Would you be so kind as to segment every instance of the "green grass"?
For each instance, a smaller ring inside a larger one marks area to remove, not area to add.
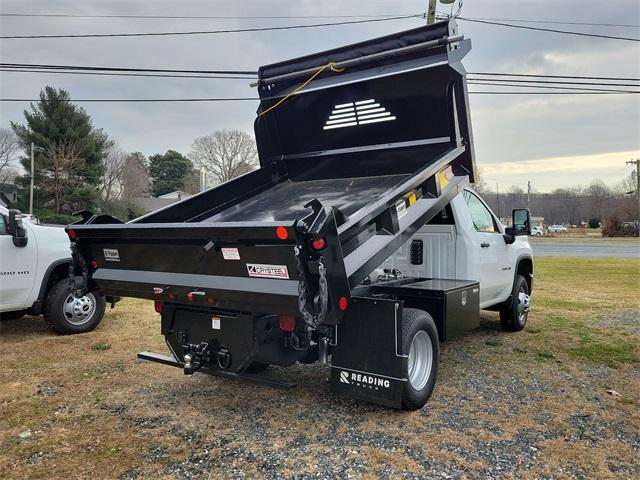
[[[590,258],[543,258],[536,259],[532,314],[526,331],[532,335],[522,338],[520,348],[533,353],[539,360],[576,361],[582,363],[606,365],[615,368],[628,364],[640,362],[640,349],[637,345],[637,336],[625,326],[606,326],[606,319],[621,311],[640,311],[640,259]],[[514,354],[522,353],[514,348]]]

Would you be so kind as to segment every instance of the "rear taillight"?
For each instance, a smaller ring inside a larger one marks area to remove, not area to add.
[[[291,332],[295,330],[295,317],[292,315],[280,315],[279,318],[279,326],[280,330],[287,332]]]
[[[94,269],[94,270],[98,268],[98,263],[96,262],[98,261],[92,260],[90,264],[91,268]]]
[[[285,240],[287,240],[288,236],[288,232],[286,228],[282,226],[278,226],[276,229],[276,234],[277,238],[284,241]]]
[[[161,301],[156,301],[158,300],[154,301],[154,306],[156,313],[161,314],[162,314],[164,303]]]
[[[317,251],[320,251],[327,247],[326,246],[326,241],[324,238],[320,238],[312,241],[312,248]]]
[[[74,229],[70,228],[67,233],[70,239],[73,240],[76,238],[76,231]]]

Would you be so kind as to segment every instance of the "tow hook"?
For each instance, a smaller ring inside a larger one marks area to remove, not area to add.
[[[182,346],[184,363],[183,368],[185,375],[191,375],[210,362],[215,361],[220,369],[225,370],[231,366],[232,358],[230,353],[226,348],[222,347],[216,350],[210,347],[208,343],[203,342],[199,344],[186,344]]]
[[[185,375],[191,375],[201,368],[208,359],[208,343],[201,343],[197,345],[191,344],[183,345],[183,354],[184,362],[183,369]]]

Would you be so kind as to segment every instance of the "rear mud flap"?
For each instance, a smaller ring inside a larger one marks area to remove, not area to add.
[[[401,404],[403,385],[407,380],[405,376],[407,360],[407,356],[402,350],[401,326],[402,314],[402,302],[391,300],[360,297],[353,297],[347,317],[343,320],[338,328],[337,347],[333,349],[330,381],[332,391],[339,394],[393,408],[400,408]]]

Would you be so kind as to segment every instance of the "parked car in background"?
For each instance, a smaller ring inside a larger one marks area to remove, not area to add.
[[[62,334],[84,333],[95,329],[102,319],[106,306],[105,298],[95,293],[90,292],[82,296],[75,296],[68,277],[71,260],[70,241],[62,226],[49,226],[36,224],[29,215],[22,215],[16,210],[9,210],[0,205],[0,319],[4,320],[20,318],[25,315],[43,315],[48,326],[55,332]]]
[[[543,236],[544,234],[543,230],[541,227],[537,226],[533,225],[535,226],[531,226],[531,235],[534,236]]]
[[[566,233],[568,232],[567,228],[561,225],[549,225],[547,228],[547,233]]]

